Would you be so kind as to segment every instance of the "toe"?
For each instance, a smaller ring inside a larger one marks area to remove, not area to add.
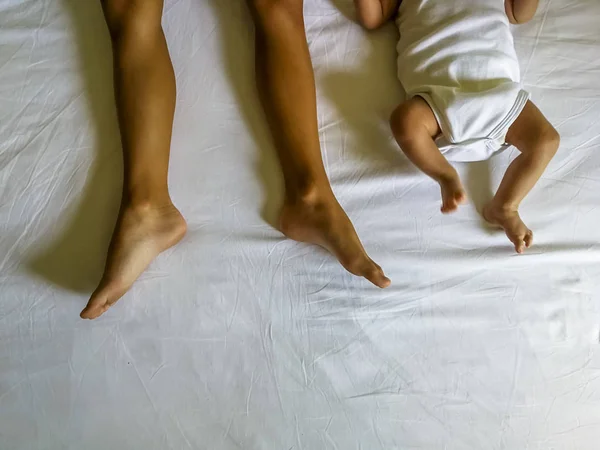
[[[127,289],[116,283],[109,283],[105,284],[102,284],[92,295],[86,306],[80,314],[80,317],[84,319],[94,319],[99,317],[103,314],[115,303],[120,299]]]
[[[523,238],[519,238],[512,242],[514,243],[516,252],[520,254],[523,253],[523,252],[525,248],[525,244]]]
[[[378,265],[371,261],[370,267],[365,271],[363,276],[372,283],[378,287],[383,289],[387,287],[391,284],[391,280],[385,276],[384,272]]]
[[[451,213],[457,209],[457,205],[455,200],[451,198],[443,199],[443,203],[441,208],[441,212],[445,214]]]
[[[376,286],[382,289],[387,288],[391,284],[391,280],[385,276],[382,272],[377,271],[373,271],[365,275],[365,278]]]
[[[386,277],[382,269],[367,256],[365,255],[364,257],[345,264],[344,265],[347,270],[354,275],[361,276],[380,288],[384,288],[390,285],[391,281]]]
[[[85,308],[81,311],[80,316],[83,319],[95,319],[98,315],[97,310],[98,310],[102,302],[97,295],[93,294]]]
[[[443,195],[442,201],[441,212],[445,214],[451,213],[456,211],[460,205],[466,203],[466,194],[462,191],[455,191],[447,195]]]
[[[97,311],[97,308],[87,306],[81,311],[80,316],[81,318],[91,320],[96,318],[100,315]]]
[[[529,231],[527,232],[524,239],[525,245],[527,248],[531,247],[531,246],[533,242],[533,234],[531,230],[527,230]]]
[[[81,311],[80,316],[83,319],[94,319],[98,317],[104,313],[108,308],[107,304],[105,299],[100,298],[92,296],[92,297],[84,309]]]

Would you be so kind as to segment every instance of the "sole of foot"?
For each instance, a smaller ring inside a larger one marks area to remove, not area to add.
[[[105,271],[99,285],[90,298],[87,305],[80,314],[81,318],[88,319],[94,319],[102,315],[124,295],[153,260],[162,252],[178,243],[186,233],[187,228],[185,220],[177,209],[172,205],[157,207],[150,206],[138,207],[125,207],[120,214],[109,249]]]
[[[385,275],[382,269],[366,253],[350,220],[335,198],[322,201],[300,202],[290,202],[285,204],[282,210],[280,218],[280,230],[288,237],[297,241],[319,245],[327,250],[335,256],[346,270],[357,276],[363,277],[378,287],[385,288],[392,283]]]
[[[489,203],[483,210],[483,216],[486,221],[491,224],[499,227],[503,229],[509,239],[513,244],[517,253],[522,253],[533,244],[533,233],[524,223],[516,210],[508,210],[496,207]]]
[[[444,214],[448,214],[456,211],[460,205],[466,203],[467,199],[466,193],[458,175],[447,180],[441,181],[439,183],[441,191],[442,201],[441,212]]]

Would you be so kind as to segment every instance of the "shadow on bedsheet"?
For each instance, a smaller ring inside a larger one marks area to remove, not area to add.
[[[279,209],[283,199],[283,181],[280,168],[270,133],[267,126],[266,119],[259,101],[255,82],[254,67],[254,47],[253,28],[250,15],[244,0],[208,0],[214,10],[219,21],[218,33],[220,33],[221,48],[226,74],[235,95],[238,106],[251,135],[258,148],[258,158],[256,164],[256,172],[262,183],[264,190],[264,201],[261,214],[264,220],[272,226],[276,226]]]
[[[416,172],[417,170],[405,157],[393,139],[388,124],[388,120],[391,113],[405,95],[397,78],[397,59],[396,46],[398,35],[394,25],[390,23],[378,30],[371,32],[365,32],[369,51],[358,69],[328,74],[325,78],[326,95],[333,101],[348,127],[350,132],[355,134],[359,152],[362,157],[382,161],[393,173],[404,172]],[[489,160],[468,164],[466,182],[469,199],[481,214],[484,205],[493,197],[491,185],[491,169]],[[355,21],[354,3],[349,0],[329,0],[347,20]],[[390,86],[398,86],[391,90]],[[482,225],[486,224],[482,217]]]
[[[480,214],[480,221],[485,230],[489,230],[489,228],[481,215],[483,208],[493,197],[491,173],[492,170],[490,161],[480,161],[476,162],[468,163],[466,185],[467,193],[469,200]]]
[[[325,94],[333,101],[350,132],[356,135],[354,142],[358,142],[358,156],[368,158],[379,168],[384,166],[395,172],[411,172],[415,170],[398,148],[392,138],[388,123],[388,116],[403,96],[396,75],[395,39],[393,29],[388,29],[381,34],[369,36],[371,51],[363,66],[363,70],[357,73],[331,73],[326,75],[324,81]],[[265,189],[265,199],[261,216],[272,225],[276,224],[277,213],[282,200],[283,186],[281,173],[272,141],[257,94],[254,75],[254,50],[251,18],[244,0],[209,0],[220,23],[221,47],[227,75],[246,123],[259,149],[259,158],[257,162],[257,172]],[[352,3],[336,1],[334,3],[347,18],[351,15]],[[390,92],[390,86],[398,86],[394,92]],[[376,164],[378,160],[384,164]]]
[[[92,121],[96,138],[95,147],[95,158],[89,170],[84,190],[81,194],[72,196],[78,199],[75,205],[66,209],[65,213],[71,220],[62,227],[63,233],[29,263],[29,269],[52,283],[76,292],[91,292],[102,275],[105,257],[120,202],[122,164],[119,135],[113,96],[111,52],[109,39],[102,16],[100,1],[62,0],[63,6],[71,16],[74,34],[73,39],[77,48],[88,106],[89,115]]]
[[[398,147],[392,136],[389,124],[390,114],[405,97],[397,77],[397,57],[396,53],[397,33],[393,25],[389,24],[374,32],[365,32],[365,52],[360,51],[359,55],[366,55],[360,62],[360,68],[354,67],[342,72],[330,72],[324,76],[325,95],[333,102],[343,120],[343,126],[347,128],[349,133],[355,136],[357,156],[377,164],[378,169],[383,167],[393,173],[412,172],[416,171]],[[346,20],[355,21],[353,2],[345,0],[332,0],[333,5],[340,11]]]

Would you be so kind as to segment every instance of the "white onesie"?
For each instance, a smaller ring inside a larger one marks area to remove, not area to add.
[[[409,98],[420,95],[433,110],[443,135],[437,142],[441,150],[450,161],[473,161],[484,160],[505,146],[506,133],[527,102],[529,94],[521,89],[519,67],[509,23],[504,7],[504,0],[402,0],[397,21],[400,32],[400,40],[398,44],[398,76]]]

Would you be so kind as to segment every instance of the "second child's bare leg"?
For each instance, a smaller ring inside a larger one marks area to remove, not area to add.
[[[106,21],[110,31],[113,45],[116,100],[122,141],[125,173],[121,209],[109,250],[104,275],[98,287],[81,313],[82,318],[92,319],[101,315],[123,295],[158,254],[177,243],[186,232],[186,222],[170,200],[167,184],[167,178],[171,136],[176,94],[174,74],[161,24],[163,0],[102,0]]]
[[[380,267],[371,260],[365,251],[352,224],[333,194],[322,161],[318,132],[315,81],[305,34],[303,14],[303,0],[247,0],[255,23],[256,33],[256,75],[259,94],[267,116],[278,153],[285,181],[285,201],[281,216],[281,231],[292,239],[319,245],[333,253],[347,270],[356,275],[364,277],[382,289],[390,284]]]
[[[506,142],[513,145],[522,152],[509,166],[493,199],[484,209],[484,216],[486,220],[503,228],[518,253],[522,253],[524,249],[531,246],[533,241],[533,234],[520,218],[518,209],[521,202],[534,186],[559,148],[560,136],[539,110],[532,102],[528,101],[522,112],[511,126],[506,137]]]
[[[434,140],[440,132],[439,126],[430,107],[422,98],[417,96],[399,105],[392,114],[390,124],[395,138],[402,150],[411,162],[440,185],[442,197],[441,212],[448,213],[455,211],[459,205],[466,201],[466,194],[457,172],[441,153]]]

